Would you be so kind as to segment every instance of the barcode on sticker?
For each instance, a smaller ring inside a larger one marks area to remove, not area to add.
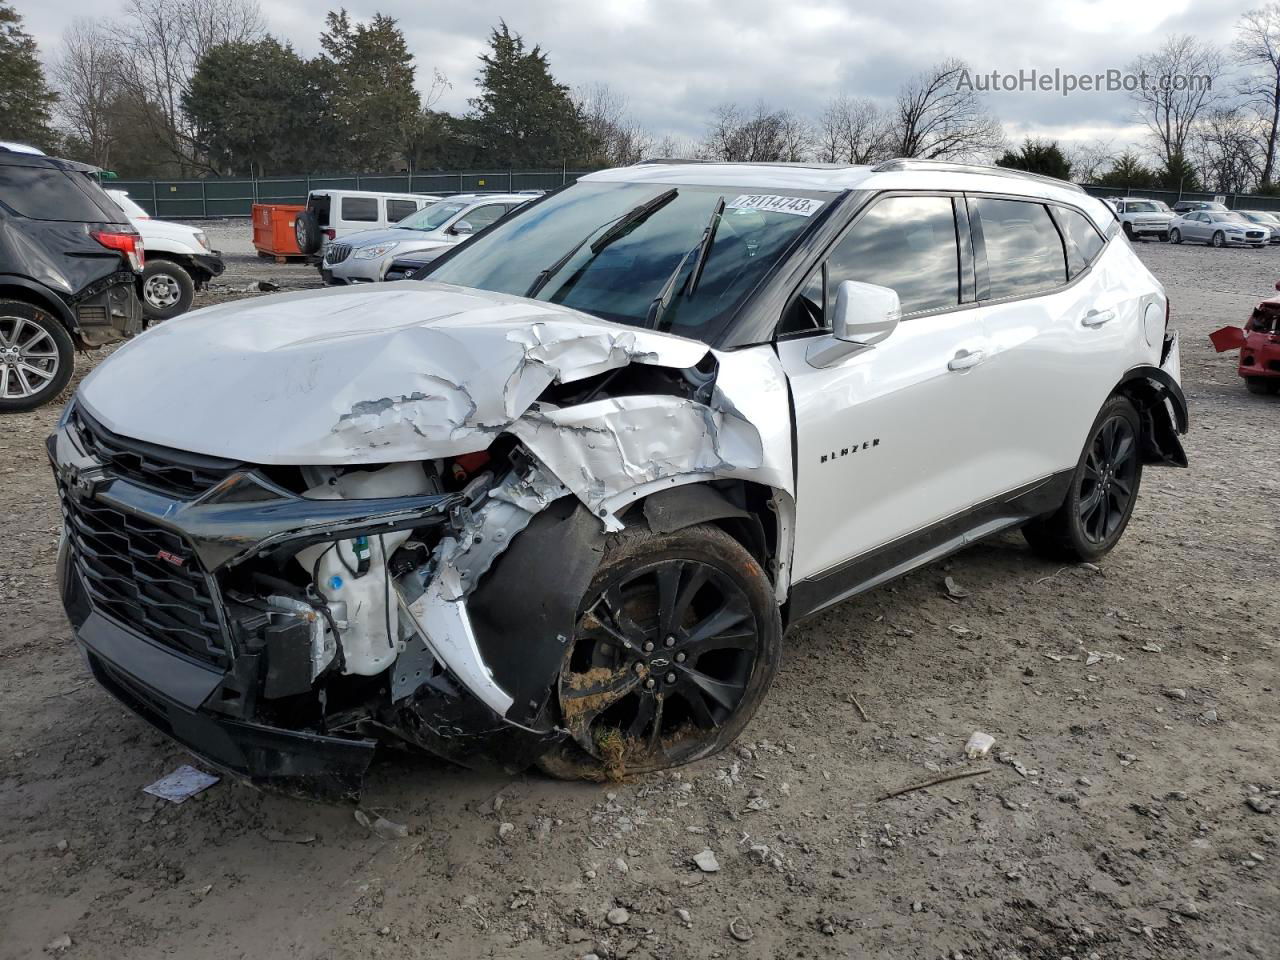
[[[755,195],[740,195],[725,206],[731,209],[753,209],[765,212],[783,213],[808,217],[819,210],[824,201],[806,198],[775,195],[753,194]]]

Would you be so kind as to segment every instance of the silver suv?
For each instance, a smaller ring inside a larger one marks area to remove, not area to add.
[[[383,280],[393,259],[411,254],[415,260],[427,262],[457,244],[500,220],[513,210],[537,196],[537,192],[500,194],[460,194],[436,201],[389,228],[359,232],[328,244],[320,266],[321,275],[326,284],[340,285]]]

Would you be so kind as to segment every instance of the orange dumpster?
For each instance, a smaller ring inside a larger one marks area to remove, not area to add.
[[[273,256],[280,260],[289,257],[303,257],[302,253],[298,247],[295,232],[295,216],[306,209],[304,205],[290,204],[254,204],[252,208],[253,242],[259,256],[268,257]]]

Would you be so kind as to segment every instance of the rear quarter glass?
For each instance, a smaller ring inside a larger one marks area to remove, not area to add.
[[[7,164],[0,164],[0,202],[19,215],[30,219],[51,221],[124,223],[122,213],[99,186],[84,174],[49,164]]]

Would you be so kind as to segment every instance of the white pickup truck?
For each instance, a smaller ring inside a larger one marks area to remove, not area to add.
[[[1170,225],[1175,215],[1163,201],[1143,198],[1107,198],[1106,202],[1116,210],[1126,236],[1131,240],[1141,237],[1156,237],[1164,243],[1169,240]]]

